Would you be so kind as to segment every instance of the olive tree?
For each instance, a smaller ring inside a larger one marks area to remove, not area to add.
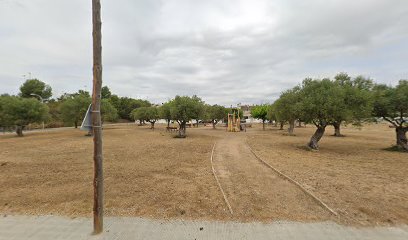
[[[344,92],[341,88],[340,85],[326,78],[326,79],[319,80],[305,79],[302,84],[301,95],[301,99],[302,119],[315,125],[317,129],[309,141],[308,146],[312,149],[319,149],[318,143],[323,136],[327,126],[332,124],[339,112],[345,111],[346,108],[344,100]]]
[[[159,112],[157,107],[139,107],[141,108],[134,109],[131,114],[135,120],[143,121],[147,121],[151,123],[151,129],[154,129],[155,122],[159,119]]]
[[[48,85],[41,81],[37,79],[29,79],[24,82],[20,88],[20,96],[24,98],[30,98],[34,96],[39,96],[44,100],[49,99],[52,95],[52,88]]]
[[[263,105],[258,105],[253,107],[251,110],[251,114],[254,118],[262,120],[263,126],[263,130],[265,130],[265,121],[268,120],[268,110],[269,106],[266,104],[261,104]]]
[[[214,130],[216,128],[216,124],[220,121],[224,119],[225,119],[226,115],[227,115],[227,111],[225,107],[218,105],[207,105],[206,108],[206,113],[207,119],[211,121]]]
[[[192,95],[192,100],[195,102],[194,107],[193,114],[193,118],[191,118],[196,120],[196,125],[198,128],[199,124],[199,120],[204,118],[205,116],[205,104],[203,100],[202,102],[202,99],[195,95],[193,97]]]
[[[344,97],[345,108],[337,113],[332,124],[335,130],[334,136],[339,137],[343,136],[340,131],[340,127],[342,123],[360,123],[364,119],[370,117],[372,109],[372,101],[371,92],[373,85],[372,80],[359,76],[352,80],[347,73],[340,73],[335,76],[335,83],[339,85]]]
[[[146,108],[144,107],[139,107],[141,108],[137,108],[132,111],[130,115],[131,115],[131,116],[135,122],[138,120],[139,120],[139,125],[141,126],[145,120],[146,119],[145,114],[146,116],[145,112]]]
[[[176,96],[174,99],[169,102],[170,108],[170,112],[173,120],[177,121],[179,125],[178,137],[183,138],[187,137],[186,136],[186,123],[197,116],[197,104],[201,104],[193,97],[185,96]]]
[[[23,98],[11,96],[2,96],[0,99],[0,115],[3,115],[0,118],[0,125],[16,125],[16,134],[21,137],[23,133],[25,126],[31,123],[39,123],[47,120],[49,116],[48,115],[48,107],[44,104],[40,102],[36,99],[28,98]]]
[[[408,80],[400,80],[398,85],[395,87],[391,87],[384,85],[378,85],[374,87],[373,94],[374,100],[373,115],[376,117],[381,117],[386,121],[392,124],[396,131],[396,144],[398,148],[408,151],[407,139],[406,134],[408,130],[408,120],[407,122],[408,114]]]
[[[301,100],[300,87],[298,86],[286,91],[281,94],[279,98],[274,104],[274,111],[277,119],[278,119],[282,122],[288,122],[289,126],[288,131],[289,135],[293,135],[295,125],[295,121],[301,118],[302,111],[301,106],[302,108]]]
[[[159,111],[159,115],[161,119],[165,119],[167,123],[167,127],[171,126],[170,125],[170,121],[172,120],[170,109],[170,104],[168,103],[164,103],[161,107],[160,105]]]

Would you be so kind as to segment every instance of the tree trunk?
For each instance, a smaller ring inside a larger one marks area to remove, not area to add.
[[[263,120],[263,130],[265,130],[265,120]]]
[[[280,129],[278,130],[283,130],[284,124],[284,122],[280,122]]]
[[[186,136],[186,123],[184,122],[182,122],[179,126],[178,136],[176,137],[181,138],[185,138]]]
[[[155,122],[150,122],[151,124],[151,129],[154,129]]]
[[[302,127],[301,123],[302,123],[299,119],[298,121],[298,127]]]
[[[408,147],[406,133],[408,131],[408,127],[397,127],[396,130],[396,140],[397,146],[407,151],[408,151]]]
[[[196,122],[196,126],[198,129],[199,125],[199,119],[197,119]]]
[[[319,146],[318,147],[318,143],[324,134],[326,126],[319,126],[316,130],[314,134],[311,138],[309,143],[308,144],[308,145],[311,149],[318,150]]]
[[[289,120],[289,124],[288,133],[290,135],[295,135],[293,134],[295,125],[295,120],[291,120],[290,122]]]
[[[78,122],[76,120],[74,123],[75,129],[78,128]]]
[[[214,119],[212,122],[213,129],[216,129],[216,123],[217,123]]]
[[[333,136],[338,137],[342,137],[345,136],[341,134],[340,130],[341,122],[334,122],[333,124],[335,131]]]
[[[167,122],[167,126],[169,129],[170,125],[170,120],[168,118]]]
[[[21,126],[16,126],[16,133],[18,137],[23,137],[23,127]]]

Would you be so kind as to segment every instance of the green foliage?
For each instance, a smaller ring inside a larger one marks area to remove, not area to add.
[[[389,87],[385,85],[376,85],[373,90],[374,102],[373,115],[376,117],[381,117],[396,126],[407,126],[408,110],[408,80],[400,80],[398,85],[395,87]]]
[[[196,105],[201,104],[193,95],[193,97],[185,96],[176,96],[174,99],[169,102],[170,106],[170,111],[171,117],[174,121],[175,120],[181,124],[181,123],[185,123],[197,117],[197,109],[200,108]]]
[[[112,95],[110,90],[108,86],[105,86],[101,88],[101,98],[104,99],[109,99]]]
[[[301,92],[301,97],[302,101],[300,106],[302,110],[302,114],[301,118],[307,122],[312,122],[317,126],[324,127],[328,125],[333,123],[339,115],[339,113],[342,113],[347,110],[347,107],[344,100],[345,94],[342,90],[340,85],[334,82],[329,79],[316,80],[308,79],[304,79]]]
[[[89,95],[83,92],[76,94],[72,94],[70,97],[63,101],[60,108],[61,116],[64,123],[69,125],[72,124],[76,127],[77,127],[84,117],[88,108],[91,103],[91,99]]]
[[[143,107],[147,107],[152,106],[150,102],[146,100],[136,99],[125,97],[120,97],[118,103],[115,103],[111,97],[111,101],[117,109],[118,111],[119,117],[123,119],[132,120],[131,112],[135,109],[138,108]]]
[[[297,86],[297,87],[286,91],[282,93],[277,101],[273,104],[273,111],[269,106],[267,113],[267,119],[276,118],[273,120],[284,121],[294,121],[298,119],[302,116],[302,105],[301,92],[301,88]],[[274,114],[274,116],[271,115]]]
[[[345,107],[342,111],[338,111],[335,117],[335,121],[340,124],[342,121],[355,123],[361,121],[365,118],[367,118],[370,116],[372,108],[372,101],[371,90],[373,86],[372,80],[359,76],[352,80],[346,73],[341,73],[337,75],[336,74],[334,82],[340,86],[340,91],[342,91],[344,100]]]
[[[276,112],[276,100],[275,103],[272,104],[268,106],[267,117],[268,120],[273,121],[278,121],[277,115]]]
[[[226,115],[235,113],[236,114],[238,112],[240,118],[243,119],[243,111],[242,109],[230,107],[231,108],[226,108]]]
[[[194,102],[194,106],[193,115],[194,115],[193,119],[199,120],[205,117],[205,104],[203,100],[202,102],[202,99],[195,95],[191,97]]]
[[[39,123],[48,119],[48,107],[36,99],[30,98],[23,98],[12,96],[2,96],[0,99],[0,125],[3,126],[15,125],[19,126],[23,126],[27,125],[31,123]]]
[[[31,94],[35,94],[41,96],[44,100],[49,99],[52,95],[52,88],[48,85],[47,85],[43,82],[37,79],[28,79],[20,88],[20,96],[24,98],[31,98],[34,96]]]
[[[170,121],[172,118],[170,108],[170,103],[164,103],[159,109],[159,115],[161,119],[167,119],[165,120]]]
[[[134,120],[139,120],[151,122],[156,121],[160,118],[159,113],[159,111],[157,107],[141,107],[136,109],[135,109],[131,112],[131,116],[132,116]]]
[[[263,105],[259,105],[255,106],[251,109],[251,113],[252,117],[262,120],[263,122],[267,120],[268,118],[268,113],[269,105],[265,104],[261,104]]]
[[[113,105],[108,99],[102,99],[101,102],[101,112],[102,122],[107,122],[105,121],[112,122],[116,122],[118,118],[118,115],[117,110]]]
[[[212,122],[214,124],[226,118],[227,116],[227,110],[225,107],[218,105],[211,105],[213,106],[207,105],[206,108],[206,118]]]

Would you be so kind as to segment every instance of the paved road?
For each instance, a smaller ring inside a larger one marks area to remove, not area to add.
[[[88,239],[92,240],[107,239],[123,240],[124,239],[146,239],[150,240],[161,239],[190,240],[209,239],[213,240],[218,239],[255,239],[259,240],[266,239],[288,239],[293,240],[300,239],[321,240],[351,239],[372,240],[404,240],[408,239],[408,226],[394,227],[358,228],[341,226],[331,222],[315,223],[276,222],[271,224],[251,223],[191,221],[168,221],[150,220],[139,218],[105,218],[105,229],[102,234],[95,236],[91,235],[92,227],[92,219],[80,218],[73,219],[54,216],[43,216],[39,217],[31,216],[8,216],[6,217],[0,217],[0,240],[15,240],[19,239],[48,240],[58,240],[73,239],[77,240]]]

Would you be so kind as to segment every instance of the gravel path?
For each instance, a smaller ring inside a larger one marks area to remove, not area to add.
[[[73,239],[77,240],[88,239],[114,239],[118,240],[129,239],[146,239],[150,240],[161,239],[189,240],[200,239],[255,239],[259,240],[266,239],[288,239],[292,240],[297,239],[326,240],[347,239],[386,240],[384,239],[401,240],[408,239],[408,226],[394,227],[360,228],[348,227],[339,225],[332,222],[312,223],[277,222],[269,224],[255,223],[217,222],[193,221],[168,221],[150,220],[139,218],[105,218],[105,229],[102,234],[95,236],[91,235],[92,227],[92,219],[80,218],[73,219],[54,216],[43,216],[39,217],[31,216],[8,216],[6,217],[0,217],[0,240],[24,239],[43,240],[58,240]]]

